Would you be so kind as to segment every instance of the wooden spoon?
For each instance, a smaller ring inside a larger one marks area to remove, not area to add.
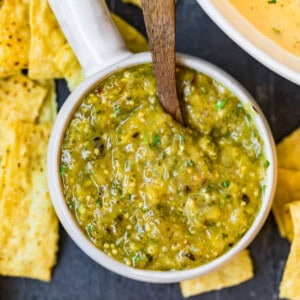
[[[161,104],[167,113],[173,116],[175,120],[183,124],[183,120],[178,99],[176,87],[176,79],[175,72],[176,68],[175,55],[175,0],[142,0],[142,5],[147,34],[149,39],[157,84],[158,96]]]

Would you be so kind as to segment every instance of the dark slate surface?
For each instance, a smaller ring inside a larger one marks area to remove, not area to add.
[[[277,142],[284,136],[300,125],[300,87],[293,84],[275,74],[257,62],[234,43],[208,18],[194,0],[180,0],[177,7],[177,51],[189,54],[206,59],[224,69],[244,85],[261,106],[270,124]],[[143,283],[124,278],[106,270],[92,261],[72,241],[61,228],[60,248],[58,256],[58,263],[55,269],[51,283],[45,283],[29,279],[0,277],[0,300],[54,299],[110,299],[115,300],[156,299],[173,300],[182,299],[178,284],[158,285]],[[191,299],[213,300],[252,299],[278,299],[278,289],[289,248],[289,244],[279,237],[273,217],[270,216],[262,230],[250,247],[255,266],[255,278],[241,285],[215,292],[208,293]],[[112,0],[108,2],[111,9],[120,15],[144,33],[145,31],[141,13],[138,8],[120,3],[120,0]],[[60,104],[68,95],[64,82],[58,82],[58,89]]]

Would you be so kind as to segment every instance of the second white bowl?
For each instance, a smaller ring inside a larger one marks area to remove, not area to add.
[[[260,62],[273,71],[287,79],[299,85],[300,85],[300,58],[286,51],[261,33],[253,26],[232,6],[228,0],[197,0],[201,7],[214,22],[235,42],[242,48]]]

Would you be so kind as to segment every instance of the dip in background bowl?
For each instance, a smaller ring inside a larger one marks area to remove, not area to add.
[[[214,22],[235,42],[247,52],[260,62],[273,71],[294,83],[300,85],[300,57],[282,48],[262,33],[253,25],[233,6],[229,0],[197,0],[201,7]],[[274,5],[282,5],[281,1],[277,1],[277,3],[267,3],[272,1],[265,0],[262,6],[266,3],[271,6]],[[270,24],[276,30],[277,28],[277,24]],[[264,21],[268,22],[267,17]]]

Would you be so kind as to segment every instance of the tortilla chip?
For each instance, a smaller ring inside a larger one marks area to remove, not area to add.
[[[28,123],[14,122],[11,126],[14,133],[13,143],[10,145],[7,161],[5,166],[6,172],[4,180],[4,189],[0,203],[1,207],[0,212],[1,221],[0,226],[0,274],[4,275],[28,277],[48,281],[51,276],[51,270],[56,261],[56,257],[58,236],[58,222],[51,203],[47,185],[46,172],[46,156],[48,139],[50,134],[51,126],[46,124],[40,125],[36,125]]]
[[[149,50],[149,46],[145,37],[132,26],[118,16],[112,13],[112,17],[117,27],[124,39],[127,47],[131,51],[135,53],[141,52]]]
[[[21,69],[28,67],[28,59],[30,43],[29,11],[29,0],[3,0],[0,12],[0,74],[2,69],[5,73],[9,72],[11,74],[16,72]]]
[[[290,203],[288,203],[284,206],[283,210],[284,220],[284,235],[282,234],[280,230],[279,231],[281,236],[288,239],[289,242],[292,242],[294,237],[293,225],[291,217],[290,208],[289,209]],[[279,229],[280,224],[276,221]]]
[[[68,84],[70,91],[72,91],[83,81],[84,77],[83,71],[70,45],[69,44],[65,44],[57,53],[54,57],[53,61],[57,69],[62,73]]]
[[[0,163],[0,179],[1,177],[1,164],[6,153],[7,146],[10,140],[9,131],[7,127],[7,122],[13,120],[19,120],[33,122],[37,119],[41,106],[47,94],[47,89],[32,81],[22,74],[18,74],[5,79],[0,80],[0,103],[1,107],[0,114]]]
[[[5,79],[0,80],[0,105],[1,103],[0,117],[1,123],[8,120],[21,120],[30,122],[34,122],[37,118],[39,113],[40,108],[45,98],[47,93],[47,89],[41,86],[35,82],[31,80],[24,75],[18,74]]]
[[[135,5],[141,8],[141,0],[123,0],[124,3],[126,3],[130,4]]]
[[[237,285],[252,278],[253,276],[253,267],[250,255],[248,250],[244,250],[233,259],[226,265],[217,270],[210,273],[201,277],[181,282],[180,285],[182,293],[184,297],[188,297],[199,294],[207,292],[214,290],[219,290],[223,288],[232,286]]]
[[[300,153],[300,128],[296,130],[291,134],[283,139],[281,143],[278,144],[277,148],[278,162],[278,166],[282,168],[291,169],[291,170],[300,171],[300,161],[299,157]]]
[[[56,102],[57,96],[55,90],[55,84],[54,80],[45,80],[43,81],[39,81],[40,85],[47,89],[47,94],[41,107],[39,113],[37,121],[38,124],[47,123],[54,123],[55,120],[57,115],[57,100]]]
[[[286,238],[291,241],[293,237],[293,233],[291,219],[289,215],[289,209],[287,205],[289,203],[300,199],[300,171],[292,171],[284,169],[278,169],[278,182],[276,192],[272,209],[279,231],[281,236]]]
[[[65,45],[66,41],[57,21],[51,10],[47,0],[30,0],[30,16],[31,36],[31,40],[29,58],[29,77],[36,79],[45,79],[62,78],[63,74],[57,69],[53,61],[53,58],[60,49]]]
[[[3,167],[3,163],[6,155],[8,146],[10,141],[11,141],[11,136],[8,124],[7,122],[3,122],[5,123],[1,124],[0,131],[0,183],[1,185]],[[0,199],[1,201],[1,196],[2,186],[0,186]]]
[[[20,72],[18,71],[20,70],[11,71],[7,70],[4,68],[0,68],[0,78],[5,78],[13,75]]]
[[[5,165],[7,160],[8,152],[8,146],[10,143],[12,139],[12,133],[7,123],[5,122],[1,124],[0,131],[0,202],[2,196],[4,180],[5,172]]]
[[[300,239],[300,201],[296,201],[298,202],[293,202],[289,205],[291,213],[295,238],[292,243],[290,252],[285,268],[282,281],[280,287],[280,298],[296,299],[300,299]]]

